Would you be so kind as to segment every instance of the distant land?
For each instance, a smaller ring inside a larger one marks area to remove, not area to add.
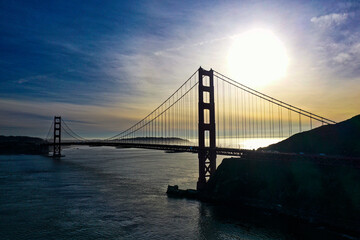
[[[360,157],[360,115],[357,116],[339,123],[330,125],[326,125],[304,132],[296,134],[278,143],[267,146],[258,150],[268,150],[282,152],[313,154],[319,154],[334,155],[352,157]],[[43,139],[34,137],[20,136],[0,136],[0,154],[43,154],[45,150],[41,148],[41,144],[46,142]],[[135,140],[138,142],[165,143],[184,143],[189,142],[189,140],[178,138],[137,137],[124,140],[125,141],[130,141]]]
[[[46,142],[43,139],[34,137],[22,136],[1,136],[0,134],[0,154],[45,154],[47,153],[46,149],[43,148],[41,144]]]
[[[41,144],[46,143],[46,141],[40,138],[24,136],[0,136],[0,154],[4,155],[11,154],[48,154],[48,146]],[[119,140],[125,142],[137,141],[135,142],[162,144],[170,143],[175,144],[181,144],[188,143],[190,140],[179,138],[171,137],[167,138],[161,137],[138,137],[134,138],[129,138],[125,140]],[[95,140],[89,140],[90,142]],[[117,139],[112,141],[118,141]],[[62,140],[65,142],[67,140]],[[100,139],[96,141],[101,141]]]
[[[175,143],[185,143],[190,142],[189,140],[181,138],[173,137],[136,137],[134,138],[130,138],[118,140],[112,140],[115,141],[122,141],[127,142],[131,141],[142,142],[140,141],[147,142],[166,143],[170,142]]]
[[[270,145],[266,147],[259,150],[269,150],[283,152],[288,152],[297,153],[302,152],[308,154],[319,154],[334,155],[352,157],[360,157],[360,115],[352,117],[352,118],[336,124],[326,125],[304,132],[296,134],[278,143]]]

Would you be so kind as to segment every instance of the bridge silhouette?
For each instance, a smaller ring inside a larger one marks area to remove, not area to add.
[[[196,189],[202,190],[206,183],[216,170],[216,155],[233,155],[240,156],[254,154],[254,149],[280,141],[297,133],[309,130],[325,124],[334,124],[334,121],[276,99],[244,85],[212,69],[208,71],[200,67],[197,71],[190,76],[178,89],[155,109],[135,124],[123,131],[116,134],[111,137],[98,140],[87,139],[78,134],[68,125],[71,125],[59,116],[55,116],[46,138],[48,144],[53,146],[53,157],[61,157],[61,145],[113,146],[164,150],[171,152],[193,152],[198,153],[199,167],[199,177]],[[257,152],[256,154],[262,157],[291,155],[296,153],[288,153],[284,154],[267,152]]]

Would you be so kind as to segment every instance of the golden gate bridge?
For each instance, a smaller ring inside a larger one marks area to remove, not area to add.
[[[208,71],[200,67],[197,71],[190,76],[178,89],[155,109],[135,124],[111,137],[100,140],[93,140],[84,138],[71,129],[67,122],[59,116],[55,116],[46,137],[49,146],[53,146],[53,157],[61,157],[61,145],[118,146],[198,153],[199,167],[199,176],[197,189],[202,189],[208,180],[214,173],[216,169],[216,158],[218,154],[242,156],[248,154],[254,154],[253,149],[266,146],[272,143],[278,142],[295,134],[312,129],[325,124],[334,124],[334,121],[289,104],[250,88],[212,69]],[[263,157],[275,155],[278,157],[295,153],[279,154],[268,152],[257,152],[256,155]]]

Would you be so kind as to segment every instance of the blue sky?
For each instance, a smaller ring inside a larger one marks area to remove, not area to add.
[[[338,121],[343,120],[359,113],[360,75],[360,3],[356,1],[0,1],[0,134],[45,136],[53,115],[62,115],[74,123],[80,133],[90,136],[109,136],[129,126],[154,108],[165,99],[201,65],[206,68],[213,68],[227,75],[229,71],[226,62],[228,48],[233,36],[255,27],[270,29],[285,44],[290,60],[286,77],[260,90],[268,94]]]

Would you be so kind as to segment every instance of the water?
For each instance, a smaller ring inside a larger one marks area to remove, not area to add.
[[[265,147],[270,145],[281,141],[285,139],[285,138],[234,138],[218,138],[216,139],[217,143],[217,147],[229,148],[248,149],[252,150],[253,149],[257,149],[261,147]]]
[[[108,147],[78,147],[66,149],[62,152],[67,156],[59,161],[40,156],[19,155],[15,156],[0,156],[0,239],[165,239],[301,239],[305,236],[320,239],[326,235],[328,240],[333,234],[320,228],[314,228],[304,225],[289,225],[279,220],[272,221],[273,216],[249,217],[245,214],[234,213],[231,208],[206,204],[191,200],[167,198],[165,193],[168,184],[177,184],[182,188],[195,188],[197,178],[197,155],[189,153],[170,154],[154,150],[130,149],[119,149]],[[271,221],[258,221],[258,218],[267,218]]]

